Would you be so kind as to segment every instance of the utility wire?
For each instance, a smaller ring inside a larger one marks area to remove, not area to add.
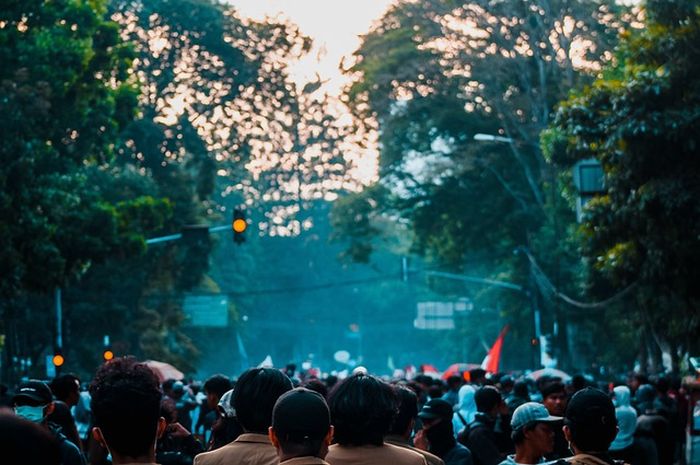
[[[602,309],[606,307],[610,304],[624,297],[638,285],[636,281],[614,295],[602,301],[589,303],[576,300],[570,297],[557,289],[541,268],[535,258],[527,248],[519,248],[524,252],[530,263],[535,277],[535,281],[542,291],[546,291],[550,294],[560,299],[570,305],[582,309]]]

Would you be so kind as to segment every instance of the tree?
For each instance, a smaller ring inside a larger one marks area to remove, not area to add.
[[[634,300],[618,317],[626,320],[637,329],[641,345],[651,340],[673,359],[673,370],[678,370],[680,355],[698,349],[696,335],[700,330],[697,262],[700,252],[697,238],[700,231],[700,192],[698,186],[698,116],[700,112],[700,87],[697,42],[700,37],[700,5],[697,1],[683,2],[648,1],[646,5],[647,20],[643,29],[627,31],[617,55],[616,65],[608,68],[598,81],[573,95],[561,105],[554,126],[561,149],[561,163],[593,157],[601,161],[604,169],[606,193],[588,203],[586,222],[582,225],[583,248],[591,273],[590,285],[593,293],[635,285]]]
[[[0,291],[6,297],[28,290],[47,291],[78,275],[92,262],[104,260],[118,243],[119,212],[94,194],[85,174],[84,165],[98,165],[111,159],[113,145],[119,131],[134,115],[136,90],[128,72],[130,53],[128,47],[119,41],[115,24],[103,20],[105,1],[88,3],[66,0],[55,2],[32,1],[17,3],[4,7],[0,17],[0,54],[3,64],[0,76],[3,97],[0,101],[1,171],[0,211],[2,234],[0,253],[3,278]]]
[[[0,13],[0,96],[0,137],[3,141],[0,151],[0,268],[3,278],[0,283],[2,330],[8,342],[3,351],[3,376],[12,368],[12,356],[28,357],[35,363],[54,337],[47,324],[37,329],[36,321],[50,321],[46,299],[54,289],[81,276],[92,266],[118,255],[139,254],[143,249],[143,237],[133,233],[139,229],[134,213],[143,199],[131,198],[116,204],[100,195],[91,183],[91,172],[105,170],[112,159],[118,134],[135,114],[137,87],[130,75],[131,49],[119,39],[117,25],[104,19],[106,1],[87,2],[62,0],[53,2],[35,1],[6,3]]]
[[[524,258],[512,252],[523,245],[542,258],[541,265],[563,290],[577,290],[575,276],[581,265],[572,241],[564,241],[574,217],[558,190],[559,174],[540,149],[540,132],[548,126],[554,107],[572,87],[593,80],[593,75],[610,57],[625,12],[613,2],[575,1],[550,2],[509,0],[502,2],[475,1],[467,3],[434,0],[426,2],[403,2],[393,6],[364,39],[347,71],[356,77],[345,93],[347,102],[364,127],[376,132],[380,151],[380,181],[369,193],[347,197],[336,211],[336,224],[343,224],[341,217],[347,210],[368,214],[361,222],[383,215],[402,219],[414,240],[413,250],[436,265],[456,271],[470,270],[533,287]],[[480,294],[484,304],[498,300],[518,322],[512,335],[529,340],[532,333],[528,302],[517,296],[494,295],[493,290]],[[368,226],[363,246],[362,237],[340,228],[339,236],[354,234],[352,244],[362,255],[355,257],[367,260],[374,230]],[[564,327],[557,302],[541,301],[547,308],[544,324],[553,328],[557,322]],[[475,133],[497,134],[512,141],[508,143],[485,143],[472,140]],[[382,194],[370,200],[377,208],[368,210],[360,204],[375,193]]]

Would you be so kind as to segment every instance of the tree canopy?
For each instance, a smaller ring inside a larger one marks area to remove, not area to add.
[[[594,294],[635,285],[634,300],[619,317],[650,336],[673,358],[677,368],[679,354],[698,348],[695,336],[700,329],[698,316],[697,263],[699,257],[700,209],[698,138],[700,107],[700,84],[696,43],[700,33],[700,4],[696,2],[650,2],[646,5],[647,19],[644,28],[626,31],[614,66],[607,68],[600,79],[572,96],[560,106],[554,125],[554,139],[562,164],[593,157],[601,161],[605,174],[605,194],[590,201],[581,233],[584,253],[592,273],[590,283]]]

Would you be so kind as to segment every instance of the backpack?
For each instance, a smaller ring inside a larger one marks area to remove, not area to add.
[[[469,448],[469,437],[471,433],[476,429],[482,427],[486,427],[486,425],[478,420],[474,420],[473,422],[468,424],[462,416],[462,415],[458,413],[459,418],[465,426],[457,435],[457,441],[461,444]]]

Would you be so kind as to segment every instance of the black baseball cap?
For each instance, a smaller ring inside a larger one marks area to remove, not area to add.
[[[451,420],[453,416],[453,406],[448,402],[439,398],[429,399],[418,414],[421,419],[430,420],[440,418],[446,420]]]
[[[300,443],[308,440],[321,439],[328,433],[331,424],[329,408],[324,398],[317,392],[304,388],[299,387],[287,392],[280,396],[274,406],[272,414],[272,428],[280,439]]]
[[[617,424],[614,405],[610,397],[603,392],[597,389],[588,387],[575,393],[568,403],[564,417],[567,424],[573,425],[580,429],[583,428],[594,430],[615,428]]]
[[[37,380],[30,380],[20,384],[15,394],[12,399],[12,403],[15,405],[19,404],[24,405],[32,405],[36,406],[48,404],[53,401],[53,396],[49,387],[45,382]]]

